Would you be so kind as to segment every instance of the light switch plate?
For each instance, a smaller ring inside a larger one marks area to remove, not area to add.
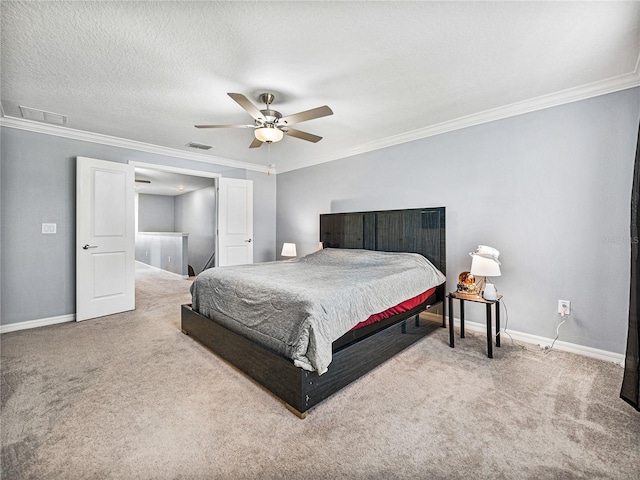
[[[57,232],[57,224],[55,223],[42,223],[42,234],[56,234]]]

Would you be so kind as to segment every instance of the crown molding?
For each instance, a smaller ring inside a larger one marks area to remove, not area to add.
[[[462,117],[423,128],[370,142],[351,149],[342,151],[331,155],[303,160],[293,168],[279,167],[279,174],[364,153],[445,133],[469,127],[570,103],[640,86],[640,55],[633,72],[601,81],[511,104]]]
[[[274,174],[274,169],[265,166],[218,157],[184,151],[172,148],[155,145],[137,141],[90,132],[8,116],[1,116],[0,121],[0,126],[60,137],[117,147],[161,155],[174,157],[223,166]]]
[[[116,137],[7,116],[0,109],[0,126],[112,146],[218,165],[272,174],[283,173],[365,153],[477,125],[583,100],[640,86],[640,54],[633,72],[605,80],[511,104],[462,117],[408,132],[384,138],[349,149],[336,152],[330,155],[309,158],[297,161],[293,168],[282,167],[277,171],[265,166],[218,157],[184,151]]]

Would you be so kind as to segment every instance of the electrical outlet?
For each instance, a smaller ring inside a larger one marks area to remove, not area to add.
[[[565,300],[558,300],[558,314],[565,316],[567,316],[571,314],[571,301]]]
[[[56,234],[57,232],[57,224],[55,223],[42,223],[42,234]]]

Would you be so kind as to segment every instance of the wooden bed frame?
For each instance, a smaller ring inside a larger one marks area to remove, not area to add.
[[[321,375],[294,366],[292,361],[232,331],[192,310],[191,305],[182,305],[182,332],[194,338],[256,381],[283,401],[289,410],[303,419],[311,408],[433,331],[433,323],[420,324],[419,312],[441,305],[442,327],[445,327],[445,285],[443,284],[424,302],[408,311],[347,334],[334,342],[332,360],[327,372]],[[327,248],[365,248],[370,250],[419,253],[425,256],[441,271],[446,274],[445,225],[445,207],[404,210],[324,214],[320,216],[320,239]],[[414,322],[406,322],[414,316]]]

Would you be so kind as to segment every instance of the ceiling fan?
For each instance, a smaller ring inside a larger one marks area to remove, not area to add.
[[[283,117],[280,112],[273,110],[270,106],[275,97],[270,93],[262,93],[259,98],[265,105],[265,109],[260,110],[244,95],[237,93],[229,93],[227,94],[254,118],[254,124],[242,125],[195,125],[196,128],[253,128],[255,137],[249,148],[258,148],[264,143],[271,143],[281,141],[284,134],[315,143],[320,141],[322,137],[295,129],[290,127],[290,125],[334,114],[327,105]]]

